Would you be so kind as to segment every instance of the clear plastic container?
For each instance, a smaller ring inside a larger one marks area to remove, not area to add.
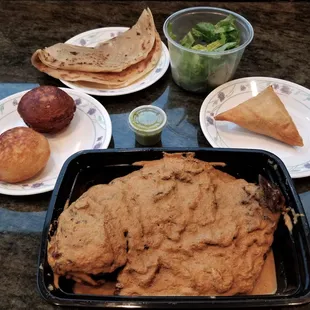
[[[160,108],[155,106],[149,105],[144,105],[136,108],[131,112],[128,119],[130,128],[132,129],[135,134],[136,141],[142,145],[147,146],[154,145],[160,141],[161,137],[161,133],[166,123],[167,119],[166,113]]]
[[[243,17],[238,14],[228,10],[211,7],[194,7],[178,11],[168,17],[163,26],[163,30],[168,42],[171,64],[172,76],[177,85],[186,90],[197,92],[205,92],[222,84],[232,79],[235,72],[242,57],[244,51],[248,44],[252,41],[254,34],[253,28],[249,22]],[[178,43],[194,26],[201,22],[208,22],[215,24],[229,15],[233,15],[236,19],[235,23],[240,32],[241,42],[239,46],[235,48],[221,52],[210,52],[193,50],[185,47]],[[169,34],[169,27],[176,38],[174,41]]]

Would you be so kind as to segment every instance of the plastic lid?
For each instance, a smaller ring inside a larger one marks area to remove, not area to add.
[[[132,130],[137,132],[154,133],[162,130],[166,123],[167,119],[166,113],[160,108],[155,106],[149,105],[144,105],[134,109],[129,116],[129,124]]]

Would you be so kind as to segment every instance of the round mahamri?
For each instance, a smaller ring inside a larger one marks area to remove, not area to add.
[[[73,118],[76,107],[74,100],[64,91],[54,86],[40,86],[29,91],[22,97],[18,105],[18,112],[26,124],[37,132],[46,133],[56,133],[62,130],[68,126]]]
[[[46,165],[50,156],[50,148],[47,139],[41,134],[27,127],[16,127],[6,131],[0,135],[0,180],[9,183],[16,183],[27,180],[39,173]]]

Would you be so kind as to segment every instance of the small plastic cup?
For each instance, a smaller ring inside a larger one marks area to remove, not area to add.
[[[242,16],[234,12],[220,8],[210,7],[194,7],[192,8],[184,9],[176,12],[168,17],[164,23],[163,30],[168,42],[170,57],[172,76],[176,84],[186,90],[194,92],[206,92],[232,79],[234,75],[245,49],[253,39],[254,31],[250,23]],[[200,51],[187,48],[178,43],[190,30],[200,22],[207,22],[215,24],[229,15],[235,16],[235,23],[240,32],[241,41],[240,46],[224,51],[214,51],[210,52],[204,51]],[[175,39],[170,36],[169,28],[176,37]]]
[[[161,140],[161,134],[164,127],[166,125],[167,119],[166,113],[160,108],[155,106],[149,105],[144,105],[136,108],[130,113],[128,121],[131,129],[135,134],[136,141],[140,144],[144,146],[149,146],[154,145]]]

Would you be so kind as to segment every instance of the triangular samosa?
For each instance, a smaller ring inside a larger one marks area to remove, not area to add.
[[[276,94],[271,86],[270,86],[256,96],[246,101],[231,109],[216,116],[214,120],[223,121],[229,121],[249,130],[261,134],[272,137],[283,142],[293,146],[303,146],[303,141],[292,119],[281,100]]]

